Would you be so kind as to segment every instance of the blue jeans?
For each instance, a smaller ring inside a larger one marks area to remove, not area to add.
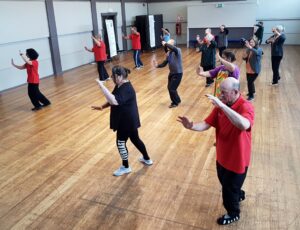
[[[141,50],[134,50],[133,55],[135,66],[135,67],[139,67],[143,66],[143,64],[140,57],[141,53]]]

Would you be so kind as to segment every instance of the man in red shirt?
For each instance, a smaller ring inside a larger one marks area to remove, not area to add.
[[[254,121],[254,110],[253,105],[242,97],[239,91],[239,81],[234,78],[230,77],[221,82],[221,92],[220,99],[211,95],[206,95],[212,102],[215,107],[208,117],[203,121],[195,124],[186,117],[178,117],[178,121],[182,123],[185,128],[200,132],[209,129],[212,125],[216,130],[216,155],[217,172],[219,180],[222,186],[223,204],[228,213],[217,219],[217,224],[224,225],[237,221],[240,217],[240,211],[239,202],[245,199],[245,192],[241,189],[246,176],[248,167],[250,162],[251,150],[251,132]]]
[[[90,51],[88,52],[93,52],[95,57],[95,61],[97,62],[98,71],[99,75],[99,79],[102,81],[108,80],[109,78],[109,76],[106,69],[104,65],[106,60],[107,60],[106,47],[106,46],[100,35],[96,35],[98,36],[92,36],[93,42],[94,40],[94,45],[92,49],[90,49],[85,46],[85,50]]]
[[[138,69],[142,68],[144,67],[140,57],[141,53],[141,48],[140,33],[138,32],[136,27],[131,27],[131,34],[127,36],[123,35],[123,38],[127,40],[132,40],[132,48],[134,52],[133,51],[133,56],[135,64],[135,68]]]
[[[36,111],[41,109],[41,108],[49,105],[52,103],[40,92],[39,87],[39,81],[40,83],[38,69],[39,64],[37,59],[39,55],[36,50],[35,50],[31,48],[26,50],[26,55],[20,51],[20,55],[23,60],[24,60],[25,64],[23,65],[16,65],[13,60],[12,58],[11,63],[15,68],[22,70],[25,69],[27,70],[28,94],[28,95],[31,101],[34,106],[34,108],[32,108],[32,111]]]

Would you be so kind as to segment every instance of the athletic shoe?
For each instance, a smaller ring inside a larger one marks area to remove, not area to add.
[[[177,104],[171,103],[169,106],[169,108],[174,108],[178,106]]]
[[[43,108],[41,107],[43,106],[38,106],[40,107],[35,107],[30,110],[34,111],[37,111]]]
[[[209,83],[204,86],[207,87],[208,87],[212,85],[214,83]]]
[[[274,85],[278,85],[278,82],[272,82],[271,85],[276,86]]]
[[[140,68],[144,68],[144,65],[141,65]]]
[[[217,219],[217,223],[220,225],[227,225],[232,223],[238,221],[240,217],[238,216],[240,215],[230,216],[227,214],[225,215],[224,215],[221,217]]]
[[[246,99],[249,101],[253,101],[254,99],[254,97],[250,97],[250,96]]]
[[[131,167],[125,168],[123,165],[112,174],[115,176],[122,176],[122,175],[130,173],[132,171]]]
[[[153,164],[153,161],[151,159],[147,160],[145,160],[142,156],[141,158],[140,156],[139,161],[149,166]]]

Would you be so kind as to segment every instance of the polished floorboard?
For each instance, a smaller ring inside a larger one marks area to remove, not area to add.
[[[186,130],[176,120],[177,116],[184,115],[195,121],[200,121],[207,116],[213,107],[204,94],[213,93],[213,87],[205,88],[205,80],[195,75],[195,71],[201,56],[192,49],[182,48],[184,64],[184,75],[179,90],[182,102],[178,108],[169,109],[170,99],[166,88],[168,68],[156,69],[151,65],[152,59],[163,60],[164,54],[162,50],[143,53],[142,57],[145,67],[140,70],[133,70],[129,77],[136,91],[142,127],[138,131],[154,163],[151,167],[144,166],[138,161],[139,153],[129,140],[128,144],[130,164],[134,172],[121,177],[113,177],[112,173],[120,166],[121,162],[115,143],[115,133],[109,129],[109,109],[104,111],[93,111],[90,106],[104,103],[105,99],[95,81],[97,77],[96,65],[89,64],[66,72],[60,77],[50,77],[41,80],[40,89],[51,101],[52,105],[36,112],[31,111],[32,106],[27,95],[27,86],[25,85],[0,93],[0,229],[139,229],[143,230],[178,229],[271,229],[300,229],[300,101],[300,46],[285,46],[285,55],[281,65],[281,80],[279,86],[270,86],[272,75],[269,47],[264,46],[264,54],[262,62],[262,71],[256,82],[256,96],[254,102],[256,117],[253,132],[253,149],[251,163],[245,183],[246,199],[241,205],[241,220],[229,226],[219,227],[215,219],[226,212],[222,206],[221,189],[216,174],[215,165],[214,128],[202,133]],[[105,67],[110,72],[113,65],[118,64],[133,68],[132,53],[121,54]],[[241,61],[242,49],[236,49],[237,63],[241,69],[241,91],[244,96],[247,92],[245,70],[245,63]],[[111,80],[105,83],[110,90],[114,87]]]

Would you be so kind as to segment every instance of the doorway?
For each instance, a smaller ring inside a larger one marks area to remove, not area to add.
[[[103,32],[103,38],[106,45],[106,51],[108,55],[108,59],[111,59],[110,51],[109,40],[108,36],[106,23],[105,20],[112,20],[113,22],[114,27],[115,39],[117,51],[119,51],[117,31],[117,13],[111,12],[113,13],[101,13],[102,24]]]

